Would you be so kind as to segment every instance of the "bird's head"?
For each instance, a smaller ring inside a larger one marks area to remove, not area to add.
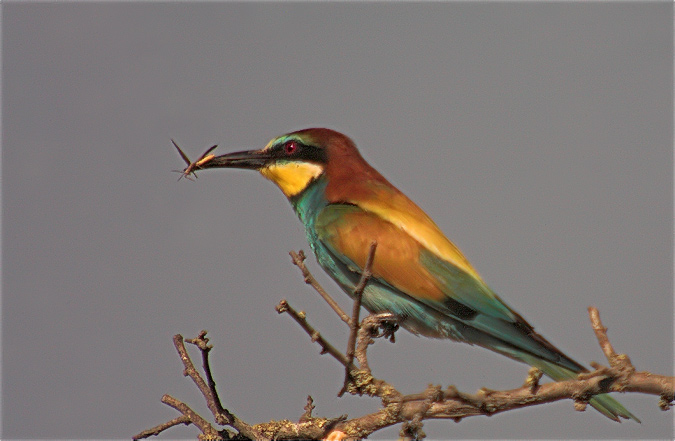
[[[349,164],[364,162],[353,143],[347,136],[333,130],[322,128],[311,128],[290,133],[274,138],[262,149],[235,152],[213,157],[198,163],[198,169],[219,168],[235,168],[257,170],[265,177],[275,183],[289,199],[300,193],[323,174],[342,174],[339,170],[350,169]]]

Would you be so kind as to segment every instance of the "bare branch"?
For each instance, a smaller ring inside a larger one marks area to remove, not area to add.
[[[650,394],[656,394],[660,395],[659,407],[663,410],[668,410],[675,399],[675,377],[670,377],[643,372],[637,372],[630,359],[626,354],[617,354],[610,342],[607,335],[607,329],[603,324],[600,319],[599,311],[594,307],[589,307],[588,310],[593,329],[597,339],[610,365],[611,369],[604,368],[596,363],[591,363],[594,368],[599,371],[608,371],[612,372],[616,375],[618,385],[622,387],[621,391],[640,392]]]
[[[419,439],[424,436],[422,421],[429,419],[450,419],[457,421],[467,417],[479,415],[491,415],[519,408],[582,396],[589,397],[608,392],[636,392],[661,396],[660,407],[665,410],[672,401],[675,390],[675,378],[635,371],[625,379],[621,379],[621,374],[614,368],[601,367],[595,371],[580,375],[578,379],[544,384],[538,384],[540,372],[530,369],[527,382],[517,389],[498,391],[482,388],[474,394],[463,393],[451,385],[443,391],[440,386],[430,386],[422,393],[403,396],[392,386],[385,381],[374,378],[367,368],[364,349],[362,362],[358,350],[367,347],[372,335],[381,335],[378,328],[394,317],[380,314],[367,316],[361,324],[356,356],[362,368],[353,367],[351,371],[353,380],[347,392],[380,397],[383,407],[376,412],[347,420],[345,415],[333,419],[313,417],[314,403],[309,397],[300,421],[296,423],[287,420],[258,424],[248,428],[253,436],[245,435],[241,429],[239,435],[254,439],[325,439],[330,432],[354,438],[363,438],[383,428],[402,423],[401,436],[405,439]],[[167,395],[162,400],[181,412],[183,416],[136,435],[137,439],[154,435],[176,424],[192,422],[207,436],[217,436],[218,432],[207,422],[183,403]],[[302,313],[290,309],[282,312],[289,312],[310,335],[318,335],[316,331],[307,324]],[[205,334],[200,334],[202,344],[207,348]],[[289,308],[286,302],[281,302],[279,309]],[[343,355],[334,359],[347,361]],[[186,365],[186,373],[189,369],[191,362]],[[575,408],[581,410],[575,401]]]
[[[353,303],[352,316],[350,322],[350,334],[348,339],[347,352],[347,357],[350,363],[353,362],[357,337],[360,321],[359,317],[362,301],[363,292],[372,275],[372,267],[377,246],[377,242],[373,241],[371,244],[370,249],[360,280],[354,289],[353,295],[354,299]]]
[[[516,389],[499,391],[483,388],[472,394],[461,392],[453,385],[443,390],[440,385],[431,385],[423,392],[404,396],[390,384],[373,376],[367,358],[367,350],[377,337],[387,337],[393,341],[399,318],[391,313],[372,314],[359,321],[362,294],[372,273],[376,244],[373,242],[361,279],[355,288],[351,319],[347,316],[312,276],[304,263],[304,253],[290,253],[294,263],[299,267],[308,283],[322,296],[343,321],[351,326],[346,354],[342,354],[308,323],[304,312],[295,310],[283,299],[276,308],[279,313],[288,313],[321,348],[321,353],[328,353],[346,368],[345,383],[340,393],[380,397],[382,408],[375,412],[350,419],[345,415],[333,418],[320,418],[313,415],[315,405],[309,396],[298,423],[286,420],[250,425],[240,420],[221,405],[207,356],[212,348],[204,330],[197,338],[185,341],[197,345],[201,352],[206,382],[195,368],[185,348],[182,335],[174,335],[174,343],[184,365],[184,375],[190,376],[202,393],[218,424],[231,426],[240,433],[235,436],[251,439],[329,439],[364,438],[383,428],[402,423],[400,434],[402,439],[420,439],[424,437],[423,422],[429,419],[450,419],[458,422],[465,418],[478,415],[491,415],[519,408],[566,399],[572,400],[575,410],[584,410],[588,399],[596,395],[611,392],[633,392],[660,396],[659,407],[663,410],[669,409],[675,397],[675,378],[646,372],[636,372],[628,356],[616,353],[609,340],[596,308],[589,308],[590,319],[597,339],[609,363],[609,367],[591,363],[595,370],[579,374],[576,379],[540,384],[542,372],[531,368],[523,385]],[[207,421],[193,411],[190,407],[166,394],[161,401],[181,412],[181,416],[138,434],[133,439],[147,438],[179,424],[193,424],[201,430],[205,438],[231,437],[225,429],[219,432]]]
[[[354,289],[354,297],[360,297],[365,289],[366,285],[372,276],[372,269],[374,261],[375,254],[377,247],[377,241],[373,241],[370,246],[369,251],[365,265],[359,282]]]
[[[597,308],[590,306],[588,310],[592,326],[596,336],[601,348],[607,359],[611,363],[616,356],[616,354],[607,336],[607,328],[603,326]]]
[[[221,411],[219,404],[215,400],[211,390],[195,367],[185,348],[183,336],[177,333],[173,338],[174,345],[179,354],[184,366],[184,370],[183,374],[190,377],[200,390],[202,394],[207,400],[207,404],[214,416],[220,415]],[[232,421],[227,420],[219,423],[220,424],[232,424]]]
[[[132,439],[136,440],[148,438],[151,436],[157,436],[162,432],[172,427],[176,426],[180,424],[185,424],[186,426],[191,424],[190,418],[186,415],[182,415],[167,422],[158,425],[150,429],[142,431],[138,434],[133,436]]]
[[[188,406],[184,403],[167,394],[162,397],[162,402],[177,410],[189,419],[191,423],[198,427],[205,436],[218,437],[218,431],[207,421],[195,412]]]
[[[349,367],[350,364],[346,356],[340,352],[332,345],[317,331],[307,322],[305,312],[298,312],[290,306],[286,300],[281,300],[276,309],[279,314],[286,312],[301,326],[310,337],[312,341],[317,343],[322,347],[321,354],[328,353],[345,367]],[[355,367],[351,363],[352,368]]]
[[[369,253],[362,273],[360,279],[353,292],[353,301],[352,316],[350,320],[350,332],[348,340],[346,356],[350,366],[354,359],[357,336],[360,326],[360,311],[362,303],[362,296],[365,288],[372,275],[372,268],[377,244],[374,240],[371,244]],[[346,391],[349,383],[352,379],[350,369],[346,368],[345,373],[344,385],[337,396],[342,396]]]
[[[197,338],[184,340],[188,343],[193,344],[199,348],[202,354],[202,365],[208,385],[210,393],[209,397],[207,397],[207,403],[210,398],[212,401],[212,406],[218,411],[214,415],[218,419],[218,415],[226,415],[226,420],[218,421],[219,424],[229,424],[230,419],[233,418],[223,407],[218,394],[215,381],[213,379],[209,361],[209,353],[213,346],[208,343],[210,339],[206,337],[207,331],[202,329]]]
[[[312,397],[308,395],[307,399],[307,403],[304,409],[305,412],[300,416],[299,422],[305,422],[310,420],[313,418],[312,413],[315,408]]]
[[[244,436],[251,439],[263,439],[263,437],[248,424],[244,422],[228,411],[224,409],[217,398],[196,369],[185,348],[182,335],[176,334],[173,339],[176,348],[184,365],[184,375],[190,377],[200,390],[207,402],[207,406],[214,416],[218,424],[231,426]],[[208,357],[206,361],[208,364]]]
[[[322,297],[336,313],[340,318],[340,319],[348,325],[350,325],[350,318],[340,307],[335,301],[315,279],[306,266],[304,262],[306,258],[305,253],[301,250],[297,253],[293,251],[289,253],[294,264],[300,269],[306,284],[308,284],[319,293]]]

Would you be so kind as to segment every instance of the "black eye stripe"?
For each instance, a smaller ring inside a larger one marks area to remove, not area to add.
[[[273,157],[279,159],[314,162],[320,164],[325,164],[326,160],[326,153],[324,148],[305,144],[298,140],[291,139],[284,142],[273,147],[271,151]],[[292,149],[291,146],[295,146]],[[293,151],[289,151],[290,148]]]

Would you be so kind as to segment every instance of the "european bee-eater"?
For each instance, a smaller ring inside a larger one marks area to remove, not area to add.
[[[289,200],[305,228],[308,241],[321,267],[351,296],[361,276],[372,242],[378,241],[372,268],[373,275],[363,292],[362,305],[372,313],[389,312],[398,316],[401,325],[413,333],[436,338],[445,338],[481,346],[539,369],[554,380],[572,379],[587,369],[571,359],[534,331],[533,327],[491,290],[461,252],[441,231],[431,218],[363,159],[352,140],[343,134],[324,128],[310,128],[276,137],[262,149],[231,153],[219,156],[205,155],[186,169],[186,175],[200,169],[219,168],[255,169],[277,185]],[[620,417],[640,421],[611,396],[605,394],[591,398],[590,404],[610,419],[620,421]]]

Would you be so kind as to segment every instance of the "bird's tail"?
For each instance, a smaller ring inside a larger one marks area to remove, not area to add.
[[[595,396],[589,400],[589,404],[594,408],[607,417],[620,423],[620,418],[631,419],[639,423],[641,422],[638,418],[629,411],[618,401],[608,394],[601,394]],[[529,356],[521,357],[521,359],[527,363],[539,369],[545,374],[556,381],[561,381],[573,379],[577,377],[578,373],[566,368],[557,365],[548,361]],[[525,361],[523,358],[529,358]]]

